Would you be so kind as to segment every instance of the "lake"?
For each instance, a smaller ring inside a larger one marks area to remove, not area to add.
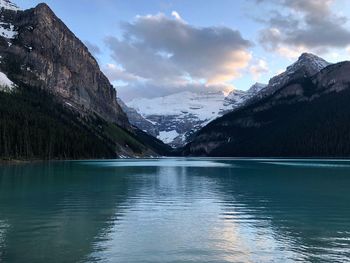
[[[131,160],[103,160],[36,163],[0,166],[0,262],[147,262],[152,263],[183,262],[350,262],[350,161],[340,160],[220,159],[199,158],[189,159],[169,159]]]

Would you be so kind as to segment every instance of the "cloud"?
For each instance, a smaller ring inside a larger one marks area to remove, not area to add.
[[[344,48],[350,44],[350,31],[346,26],[348,19],[335,12],[332,8],[335,0],[272,0],[268,1],[264,0],[257,0],[258,3],[267,5],[273,3],[279,7],[278,10],[273,10],[268,18],[264,19],[255,19],[259,22],[264,24],[265,28],[261,30],[259,39],[264,48],[269,51],[275,51],[282,55],[289,57],[294,57],[300,55],[300,51],[310,51],[318,53],[327,53],[330,49],[337,48]]]
[[[230,81],[240,76],[243,69],[247,68],[252,57],[250,52],[251,42],[243,38],[239,31],[224,26],[212,27],[196,27],[185,22],[177,12],[173,10],[171,19],[162,14],[142,16],[138,16],[133,22],[120,24],[124,36],[120,38],[112,36],[107,37],[105,42],[110,49],[113,60],[118,64],[129,74],[147,81],[141,85],[150,85],[148,89],[158,87],[168,92],[173,92],[184,87],[202,87],[213,88],[227,86]],[[136,86],[137,83],[130,83]]]
[[[187,91],[198,93],[207,91],[214,92],[222,92],[227,94],[236,88],[229,84],[225,84],[209,85],[197,82],[193,82],[171,83],[173,82],[165,83],[159,83],[155,81],[138,82],[134,81],[129,83],[125,85],[118,85],[118,95],[126,102],[127,102],[133,99],[142,97],[149,98],[164,96],[175,93]]]
[[[174,18],[178,20],[182,20],[182,19],[178,12],[177,11],[173,11],[171,14]]]
[[[100,48],[96,45],[86,40],[85,42],[84,40],[84,43],[88,49],[90,51],[92,55],[97,56],[95,55],[100,55],[102,52]]]
[[[268,64],[265,60],[261,59],[258,59],[254,64],[250,66],[249,70],[251,74],[255,80],[258,80],[261,76],[262,75],[269,72],[269,69]]]
[[[114,64],[108,64],[104,67],[103,68],[103,72],[104,72],[111,82],[118,81],[122,81],[127,82],[132,81],[141,80],[140,78],[136,76],[125,71],[125,70],[118,66]]]

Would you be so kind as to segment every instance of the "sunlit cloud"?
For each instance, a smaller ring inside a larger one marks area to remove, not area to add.
[[[178,20],[182,20],[182,19],[178,12],[177,11],[173,11],[171,14],[174,18]]]
[[[255,81],[258,81],[262,75],[267,73],[269,72],[269,68],[268,64],[265,60],[261,59],[258,59],[255,63],[250,66],[249,70]]]
[[[139,16],[132,22],[125,22],[120,25],[124,35],[119,38],[112,36],[107,37],[105,41],[110,50],[115,65],[121,65],[122,70],[109,68],[114,74],[106,74],[114,76],[121,74],[129,79],[130,86],[138,86],[137,78],[149,81],[139,86],[146,89],[157,88],[158,94],[164,94],[158,90],[162,88],[166,92],[174,93],[188,86],[188,89],[201,91],[206,90],[215,90],[219,87],[225,87],[225,92],[231,81],[241,76],[242,70],[248,67],[252,57],[250,50],[252,43],[242,37],[239,31],[224,26],[212,27],[196,27],[185,22],[177,11],[172,11],[172,19],[163,14]]]
[[[140,81],[143,79],[135,75],[131,74],[127,72],[119,66],[118,66],[114,64],[107,64],[103,69],[104,72],[111,82],[112,81],[124,81],[126,82],[139,80]]]

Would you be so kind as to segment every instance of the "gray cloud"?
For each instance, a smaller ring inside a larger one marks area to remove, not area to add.
[[[345,26],[348,21],[346,17],[336,14],[332,9],[332,5],[335,0],[270,0],[269,3],[272,2],[280,7],[281,11],[273,10],[267,19],[256,19],[267,26],[260,32],[260,42],[267,50],[271,50],[283,52],[287,55],[288,52],[309,50],[313,51],[324,52],[331,48],[342,48],[350,45],[350,30]],[[269,1],[263,0],[256,1],[261,4],[267,3]]]
[[[120,64],[126,72],[147,81],[154,89],[159,90],[160,86],[168,92],[175,87],[187,87],[200,82],[202,86],[213,87],[231,80],[239,76],[242,69],[247,67],[251,58],[249,49],[253,44],[241,36],[240,32],[226,27],[208,27],[200,28],[187,24],[175,11],[173,20],[162,14],[137,17],[132,23],[122,23],[123,37],[119,38],[111,36],[106,38],[105,42],[110,49],[116,64]],[[161,85],[153,85],[157,82]]]

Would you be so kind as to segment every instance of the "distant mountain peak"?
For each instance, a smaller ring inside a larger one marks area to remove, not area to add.
[[[18,6],[9,0],[0,0],[0,9],[4,8],[4,9],[8,10],[17,11],[21,10]]]
[[[299,56],[298,60],[308,59],[315,60],[325,60],[320,57],[312,53],[305,52],[303,53]]]
[[[287,72],[288,71],[292,73],[304,67],[304,68],[310,76],[311,75],[318,73],[320,71],[331,64],[322,58],[310,53],[303,53],[296,62],[287,68]]]
[[[266,84],[264,84],[262,83],[257,82],[249,88],[247,92],[249,93],[253,93],[255,94],[262,90],[263,89],[268,85]]]
[[[294,79],[302,77],[310,77],[316,74],[326,67],[332,64],[325,60],[313,54],[309,53],[303,53],[296,62],[286,68],[286,71],[270,79],[268,86],[264,90],[264,94],[267,95],[272,93],[277,90],[281,88],[289,82]]]
[[[150,134],[155,135],[164,142],[174,146],[183,146],[197,130],[203,127],[211,121],[236,108],[244,102],[251,94],[240,90],[234,90],[226,97],[222,91],[205,91],[201,92],[185,91],[161,97],[151,98],[138,98],[126,103],[128,107],[125,111],[128,115],[132,123],[141,129],[146,131]],[[148,123],[140,119],[145,119]],[[153,124],[153,127],[148,124],[149,123]]]

